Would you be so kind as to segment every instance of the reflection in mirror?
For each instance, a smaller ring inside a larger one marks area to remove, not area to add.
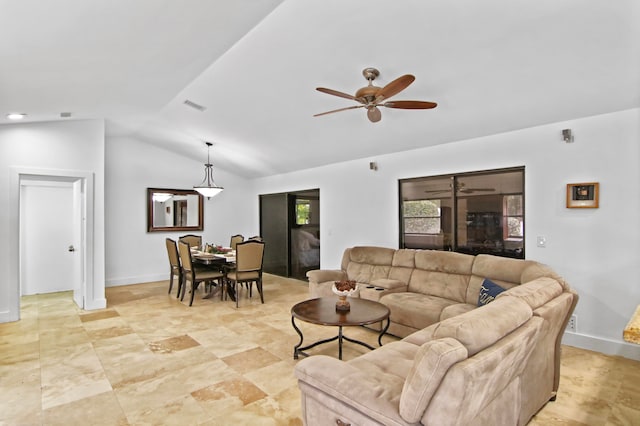
[[[180,231],[203,230],[203,197],[195,191],[190,190],[147,188],[148,232],[159,231]]]

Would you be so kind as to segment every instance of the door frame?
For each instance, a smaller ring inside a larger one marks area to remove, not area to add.
[[[20,187],[23,179],[57,180],[64,179],[80,183],[82,208],[85,220],[81,221],[82,249],[82,259],[83,277],[81,284],[80,293],[83,297],[83,310],[94,298],[94,177],[94,173],[87,171],[50,169],[21,167],[9,167],[10,171],[9,204],[9,236],[8,240],[9,250],[9,310],[7,317],[2,319],[8,321],[16,321],[20,319],[20,293],[21,289],[20,276]]]

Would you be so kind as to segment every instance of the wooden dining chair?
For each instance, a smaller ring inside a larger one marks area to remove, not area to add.
[[[227,285],[233,285],[235,295],[236,309],[239,305],[239,285],[244,282],[249,286],[248,291],[251,297],[252,287],[254,281],[260,294],[261,303],[264,303],[262,279],[262,274],[264,251],[265,246],[264,242],[252,240],[248,240],[237,244],[236,249],[236,262],[235,269],[229,270],[226,274]]]
[[[179,240],[180,241],[186,242],[191,247],[193,247],[199,249],[202,247],[202,237],[198,235],[192,234],[188,234],[180,237]]]
[[[255,236],[253,236],[248,239],[250,240],[263,241],[263,238],[261,236],[257,235]]]
[[[191,293],[189,306],[192,306],[196,290],[201,282],[209,282],[217,281],[221,289],[224,283],[224,273],[218,270],[214,270],[210,269],[206,270],[202,269],[197,269],[194,267],[191,255],[190,246],[185,242],[179,240],[178,246],[181,263],[182,263],[183,279],[182,295],[180,300],[183,300],[186,290],[187,282],[191,283]]]
[[[236,250],[236,245],[239,243],[244,241],[244,236],[240,234],[235,235],[231,236],[230,242],[230,246],[232,250]]]
[[[168,255],[170,266],[170,277],[169,288],[168,292],[170,295],[173,285],[174,281],[174,277],[177,278],[178,284],[178,289],[176,298],[180,296],[183,278],[183,274],[182,269],[180,262],[177,245],[175,240],[166,237],[166,247]]]

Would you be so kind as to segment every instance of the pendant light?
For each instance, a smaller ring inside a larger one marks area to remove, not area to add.
[[[210,198],[222,192],[224,188],[215,184],[212,173],[212,165],[210,161],[210,148],[213,144],[209,142],[204,142],[206,143],[208,152],[207,157],[207,162],[205,165],[205,177],[202,182],[198,185],[194,186],[194,189],[201,194],[209,199]]]

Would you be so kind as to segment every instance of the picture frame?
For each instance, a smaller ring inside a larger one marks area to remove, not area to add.
[[[586,183],[577,183],[567,184],[566,197],[566,208],[599,208],[599,182],[588,182]]]

